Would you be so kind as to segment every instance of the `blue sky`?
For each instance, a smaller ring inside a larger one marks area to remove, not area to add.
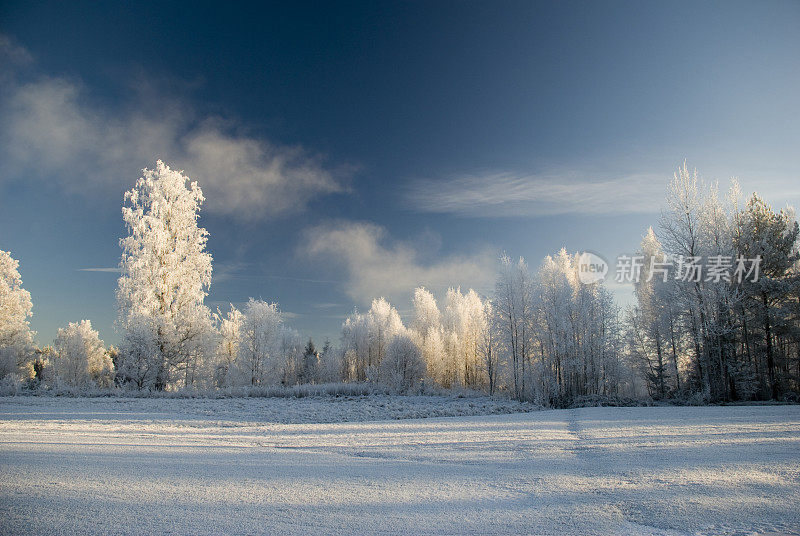
[[[406,311],[412,287],[421,283],[441,293],[451,283],[490,292],[498,253],[524,256],[533,264],[564,246],[573,251],[591,249],[611,257],[634,250],[648,225],[655,224],[667,181],[684,159],[710,180],[738,177],[745,191],[759,190],[775,205],[800,202],[800,2],[540,2],[264,3],[231,7],[215,3],[6,2],[0,6],[0,247],[20,260],[24,284],[32,294],[39,342],[50,342],[61,324],[89,317],[106,341],[115,342],[115,272],[123,232],[120,208],[124,191],[159,157],[200,182],[207,199],[200,222],[209,230],[216,271],[208,303],[214,308],[256,297],[279,302],[290,323],[305,335],[336,338],[342,319],[355,306],[365,308],[373,296],[385,295]]]

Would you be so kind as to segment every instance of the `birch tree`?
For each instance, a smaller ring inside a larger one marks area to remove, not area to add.
[[[243,313],[231,304],[227,314],[223,315],[219,308],[214,316],[214,320],[219,334],[217,349],[217,360],[213,374],[213,381],[217,387],[222,387],[234,385],[236,380],[236,362],[238,357],[243,317]]]
[[[283,320],[277,304],[250,298],[244,309],[239,329],[239,336],[236,366],[241,383],[253,386],[276,382],[281,370],[281,347],[284,341]]]
[[[0,379],[10,374],[30,375],[30,364],[34,349],[33,341],[34,333],[30,328],[29,319],[32,315],[32,303],[30,293],[22,287],[22,279],[18,270],[19,262],[11,257],[10,253],[0,250]]]
[[[380,365],[382,383],[396,391],[404,392],[412,389],[418,385],[425,373],[425,366],[420,349],[408,333],[399,333],[392,338],[387,347],[386,353]]]
[[[412,301],[413,317],[411,325],[412,335],[420,349],[426,368],[428,376],[440,385],[445,385],[447,372],[446,358],[443,340],[443,330],[441,314],[435,298],[432,293],[423,287],[419,287],[414,290]]]
[[[198,226],[199,211],[204,199],[201,188],[180,171],[175,171],[159,160],[153,170],[145,169],[133,189],[126,193],[122,214],[129,235],[119,241],[123,251],[120,266],[122,274],[118,281],[117,297],[119,313],[119,324],[125,333],[120,356],[126,368],[139,370],[136,380],[146,387],[159,390],[193,383],[195,373],[208,348],[212,330],[210,312],[203,302],[211,283],[212,257],[205,249],[208,237],[207,230]]]
[[[67,327],[59,329],[53,346],[54,350],[51,360],[54,371],[55,377],[64,384],[76,388],[86,388],[91,386],[104,387],[110,387],[113,382],[114,367],[111,359],[97,331],[93,329],[89,320],[69,323]]]

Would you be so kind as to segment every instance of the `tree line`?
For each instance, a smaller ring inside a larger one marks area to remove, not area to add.
[[[800,393],[800,261],[797,220],[792,209],[774,210],[754,193],[745,203],[735,182],[724,199],[717,185],[707,185],[684,165],[673,177],[657,228],[647,229],[636,255],[636,277],[631,279],[635,302],[622,310],[603,280],[588,283],[581,279],[582,256],[563,249],[532,270],[524,260],[501,255],[494,291],[486,297],[471,289],[450,288],[439,300],[423,286],[412,290],[412,312],[406,326],[397,310],[385,298],[376,298],[365,313],[356,310],[344,320],[338,346],[327,341],[321,351],[286,324],[278,304],[250,298],[244,307],[212,312],[204,303],[211,282],[212,258],[206,247],[208,232],[197,224],[204,197],[198,184],[160,161],[126,193],[122,214],[128,233],[120,242],[122,253],[117,291],[119,348],[106,347],[87,319],[60,328],[53,345],[37,349],[28,320],[33,310],[30,295],[23,287],[16,260],[0,250],[0,376],[6,384],[34,388],[121,388],[150,391],[235,388],[337,382],[370,382],[398,392],[424,391],[428,388],[476,390],[559,407],[587,400],[630,398],[693,400],[700,402],[784,399]],[[725,271],[687,276],[687,259],[713,259],[729,268],[742,259],[759,259],[758,273],[737,279]]]

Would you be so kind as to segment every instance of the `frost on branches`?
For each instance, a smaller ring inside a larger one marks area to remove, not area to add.
[[[30,358],[33,354],[34,349],[33,340],[34,333],[30,330],[28,318],[32,315],[32,305],[30,293],[22,287],[22,280],[18,270],[19,262],[11,257],[10,253],[0,250],[0,380],[11,374],[29,375]]]
[[[112,361],[97,331],[93,329],[89,320],[83,320],[79,322],[70,322],[66,328],[59,328],[54,346],[53,364],[54,374],[58,381],[67,386],[79,388],[94,387],[109,387],[113,384],[114,372]]]
[[[277,304],[250,298],[243,312],[232,306],[230,311],[224,318],[220,312],[215,316],[220,334],[217,351],[218,359],[216,383],[221,386],[253,386],[275,384],[283,374],[282,345],[286,328]]]
[[[197,224],[199,210],[204,200],[200,187],[181,172],[173,170],[159,160],[154,170],[144,169],[134,188],[126,193],[122,213],[129,235],[119,241],[123,251],[120,265],[122,274],[118,282],[117,298],[119,311],[119,322],[125,332],[120,354],[120,375],[139,387],[160,390],[173,387],[193,385],[213,338],[210,311],[203,303],[211,283],[212,257],[205,250],[208,232]]]

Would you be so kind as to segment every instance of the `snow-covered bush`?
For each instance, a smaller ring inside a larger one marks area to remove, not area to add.
[[[161,362],[154,357],[158,355],[157,343],[152,336],[153,330],[147,324],[145,318],[130,320],[119,349],[117,375],[117,382],[129,388],[140,389],[148,389],[155,385],[161,369]]]
[[[21,375],[17,373],[10,373],[0,379],[0,396],[12,396],[20,393],[23,389],[25,384]]]
[[[94,387],[109,387],[113,384],[114,372],[113,364],[97,331],[92,329],[90,320],[83,320],[79,322],[69,323],[67,327],[59,329],[54,344],[54,351],[51,361],[56,380],[69,387],[81,388]]]

